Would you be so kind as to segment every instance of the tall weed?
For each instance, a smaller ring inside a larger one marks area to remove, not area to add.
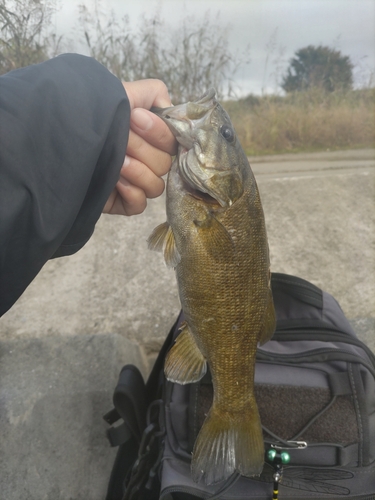
[[[310,151],[343,149],[365,147],[375,147],[375,88],[327,93],[320,89],[313,89],[303,92],[297,92],[289,94],[284,97],[278,96],[266,96],[260,97],[252,96],[236,101],[229,101],[222,103],[230,115],[242,145],[248,154],[268,154],[284,152]]]

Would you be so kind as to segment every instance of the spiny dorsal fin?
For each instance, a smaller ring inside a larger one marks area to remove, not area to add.
[[[159,251],[164,253],[164,257],[167,267],[176,267],[180,261],[181,257],[177,249],[173,232],[168,222],[164,222],[155,228],[151,234],[148,239],[148,246],[150,250]]]
[[[175,343],[168,353],[166,357],[164,369],[165,375],[167,379],[173,382],[181,384],[186,384],[199,381],[205,374],[207,370],[207,364],[205,359],[200,351],[186,322],[184,322],[181,328],[181,332],[177,338]]]

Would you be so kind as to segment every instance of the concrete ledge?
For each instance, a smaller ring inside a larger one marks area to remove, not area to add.
[[[147,249],[146,240],[154,227],[165,220],[165,201],[163,197],[150,202],[144,215],[129,218],[102,216],[92,238],[82,250],[73,256],[48,262],[18,302],[0,321],[0,421],[2,437],[0,443],[0,498],[6,500],[103,500],[115,453],[109,446],[105,437],[106,426],[101,416],[112,407],[111,398],[121,366],[128,363],[136,364],[146,375],[180,309],[174,272],[165,267],[162,256]],[[312,155],[259,162],[254,167],[261,194],[268,232],[272,270],[297,275],[314,283],[333,295],[339,302],[358,335],[375,353],[375,151]]]
[[[359,339],[367,345],[373,352],[375,355],[375,318],[366,317],[368,318],[356,318],[350,319],[350,322]]]
[[[105,434],[107,426],[101,417],[112,408],[112,395],[121,367],[129,362],[144,369],[145,365],[139,347],[121,336],[102,335],[73,336],[68,338],[54,337],[1,341],[0,346],[0,391],[1,395],[0,404],[1,445],[0,449],[1,491],[0,498],[6,500],[103,500],[116,451],[110,447]]]
[[[334,162],[349,161],[355,162],[370,161],[373,165],[375,161],[374,149],[368,147],[367,149],[341,150],[313,152],[309,153],[304,152],[300,153],[289,153],[269,155],[255,156],[249,157],[250,164],[253,165],[259,163],[265,164],[270,163],[285,163],[292,164],[308,162],[310,163],[310,170],[320,169],[321,162],[332,162],[332,166]]]
[[[21,298],[0,320],[0,339],[31,338],[58,335],[66,336],[113,332],[141,344],[150,355],[158,351],[180,308],[174,272],[165,267],[161,254],[148,251],[146,240],[154,227],[165,220],[165,200],[161,198],[151,201],[144,215],[131,218],[103,216],[99,222],[92,238],[82,250],[73,256],[48,262]],[[308,176],[282,176],[275,178],[259,175],[258,180],[268,231],[272,270],[296,275],[313,282],[336,297],[348,318],[364,317],[375,318],[375,177],[373,169],[356,173],[328,173],[324,176],[316,175],[314,171]]]
[[[0,341],[0,394],[0,423],[2,434],[0,451],[1,491],[0,499],[8,500],[104,500],[115,455],[117,450],[110,447],[106,437],[107,426],[101,417],[112,408],[112,395],[120,370],[124,364],[130,363],[145,368],[144,359],[137,345],[119,335],[108,335],[75,336],[67,338],[55,337]],[[370,318],[358,318],[351,323],[359,334],[375,350],[374,333],[375,321]]]

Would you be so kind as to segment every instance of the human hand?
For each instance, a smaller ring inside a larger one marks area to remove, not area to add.
[[[165,84],[159,80],[150,79],[123,83],[130,103],[131,112],[129,138],[124,163],[121,169],[120,178],[103,209],[103,213],[126,215],[134,215],[143,212],[147,204],[147,198],[153,198],[161,195],[164,190],[164,181],[161,177],[167,173],[171,165],[171,155],[176,153],[177,145],[175,139],[165,123],[157,116],[148,110],[153,106],[164,107],[171,106],[170,98]]]

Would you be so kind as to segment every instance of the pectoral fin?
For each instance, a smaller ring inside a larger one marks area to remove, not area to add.
[[[214,214],[208,213],[205,219],[201,220],[195,220],[194,224],[202,230],[201,236],[201,240],[206,248],[207,252],[216,260],[226,260],[231,257],[236,248],[230,234],[223,224],[216,218]]]
[[[166,223],[161,224],[155,228],[147,240],[149,249],[165,253],[164,254],[164,258],[167,266],[170,267],[176,267],[180,261],[181,257],[177,249],[173,232],[168,222],[164,222]]]
[[[199,381],[205,374],[207,370],[207,364],[205,359],[200,351],[186,322],[182,326],[182,330],[175,343],[168,353],[165,361],[164,372],[167,379],[173,382],[181,384],[186,384]]]
[[[260,345],[264,344],[271,339],[274,333],[276,326],[276,315],[274,307],[273,298],[271,289],[269,289],[269,295],[267,308],[265,316],[265,322],[263,328],[261,332],[258,340]]]

